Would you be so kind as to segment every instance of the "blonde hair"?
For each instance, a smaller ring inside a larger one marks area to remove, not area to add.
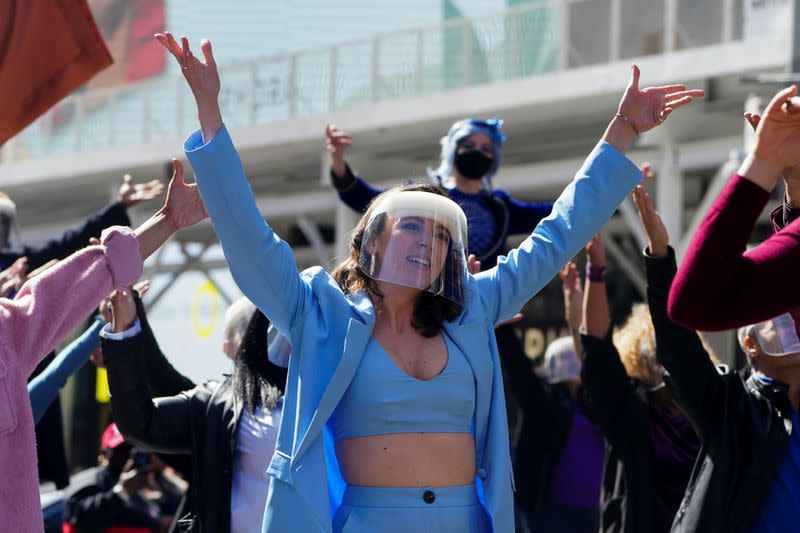
[[[631,314],[624,324],[614,331],[613,340],[627,373],[630,377],[649,384],[656,377],[652,375],[651,369],[646,359],[656,360],[656,342],[655,331],[648,305],[644,303],[633,304]],[[713,364],[719,364],[719,360],[714,350],[701,333],[697,332],[699,338]]]
[[[647,304],[638,303],[633,305],[631,314],[624,325],[614,331],[613,340],[628,375],[633,378],[648,383],[656,377],[651,375],[650,369],[645,358],[655,359],[655,333],[650,313]]]

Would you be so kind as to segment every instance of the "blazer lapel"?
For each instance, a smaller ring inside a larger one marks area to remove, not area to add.
[[[465,356],[472,369],[476,382],[475,435],[477,465],[482,465],[486,442],[493,381],[493,368],[489,342],[486,334],[485,323],[465,317],[462,323],[455,322],[445,323],[445,331]]]
[[[345,339],[342,356],[331,378],[308,427],[294,455],[294,461],[302,456],[320,432],[349,385],[360,362],[372,333],[374,325],[374,315],[368,314],[366,323],[362,322],[355,318],[350,318]]]

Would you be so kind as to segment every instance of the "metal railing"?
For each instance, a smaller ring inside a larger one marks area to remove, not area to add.
[[[533,76],[633,57],[735,40],[741,36],[741,0],[705,0],[699,20],[695,0],[546,0],[520,5],[491,16],[450,20],[433,27],[392,32],[371,38],[338,43],[329,47],[220,66],[223,85],[220,100],[228,126],[255,126],[298,117],[318,116],[341,110],[450,90]],[[73,93],[0,150],[0,163],[85,152],[179,138],[196,125],[192,96],[171,64],[169,74],[139,84]]]

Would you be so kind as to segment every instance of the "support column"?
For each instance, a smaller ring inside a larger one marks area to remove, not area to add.
[[[790,73],[800,73],[800,0],[792,0],[791,19],[792,25],[790,29],[790,54],[788,67]]]
[[[334,248],[335,264],[349,255],[349,245],[351,233],[359,218],[356,212],[351,209],[337,198],[337,202],[335,210],[335,241]]]
[[[662,145],[662,163],[656,178],[656,205],[670,237],[670,241],[674,243],[680,241],[683,235],[682,224],[682,215],[684,200],[684,186],[682,174],[679,162],[679,149],[672,138],[667,138]]]

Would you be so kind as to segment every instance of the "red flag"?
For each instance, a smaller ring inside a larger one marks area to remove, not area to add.
[[[59,100],[87,81],[95,74],[112,63],[112,58],[95,24],[85,0],[3,0],[0,4],[0,103],[0,145],[27,126]]]

